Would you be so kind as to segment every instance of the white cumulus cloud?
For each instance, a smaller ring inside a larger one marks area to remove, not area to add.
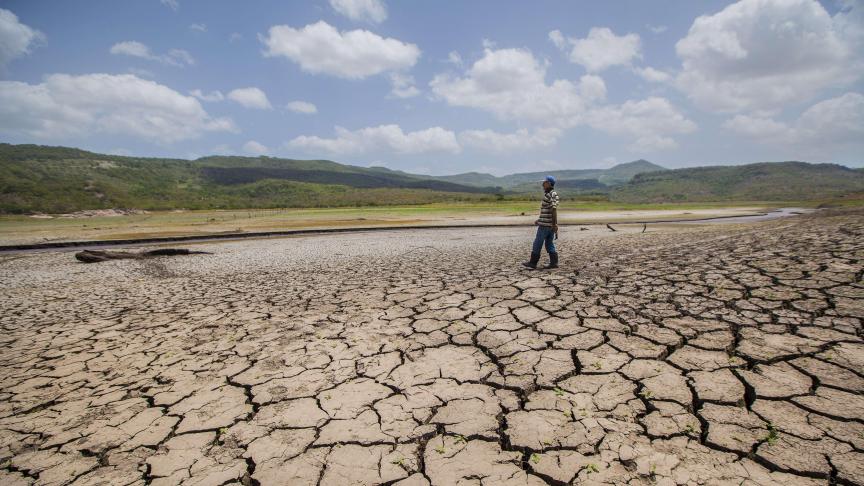
[[[565,50],[570,49],[569,56],[570,60],[583,66],[590,72],[598,72],[617,65],[629,66],[634,59],[641,58],[641,41],[638,34],[632,33],[621,36],[616,35],[611,29],[604,27],[592,27],[586,38],[565,38],[561,31],[555,30],[549,33],[550,40],[560,49]]]
[[[385,38],[366,30],[356,30],[341,32],[322,20],[299,29],[284,25],[277,25],[270,28],[267,35],[259,37],[266,48],[263,55],[270,57],[284,57],[298,64],[305,71],[316,74],[321,73],[349,79],[359,79],[389,71],[396,71],[412,67],[417,61],[421,53],[420,49],[415,45],[392,38]]]
[[[265,145],[253,140],[249,140],[242,146],[242,150],[246,153],[257,155],[264,155],[269,153],[269,149]]]
[[[356,155],[368,153],[391,152],[399,154],[415,154],[433,152],[443,152],[458,153],[461,149],[454,132],[437,127],[411,132],[404,132],[399,125],[392,124],[364,128],[352,131],[342,127],[336,127],[336,138],[323,138],[316,136],[299,136],[285,144],[289,148],[314,153],[324,152],[336,155]]]
[[[40,40],[44,39],[44,35],[38,31],[20,22],[16,15],[12,12],[8,10],[0,8],[0,69],[2,69],[13,59],[29,54],[34,44]]]
[[[54,74],[37,84],[0,80],[0,133],[21,135],[47,141],[53,141],[75,136],[87,136],[99,133],[130,135],[158,143],[168,143],[193,138],[210,131],[237,131],[231,119],[211,117],[194,97],[183,95],[163,85],[131,75],[90,74],[82,75]]]
[[[453,106],[471,107],[491,113],[504,120],[515,120],[533,125],[534,131],[521,130],[511,134],[500,134],[483,130],[460,137],[463,144],[479,146],[494,141],[515,146],[525,143],[542,146],[558,136],[556,131],[542,131],[543,128],[565,129],[577,126],[587,126],[611,134],[627,136],[633,139],[630,148],[635,151],[644,151],[677,148],[674,136],[689,133],[696,129],[696,124],[690,120],[665,98],[653,97],[642,100],[631,100],[619,105],[605,105],[606,85],[600,76],[592,74],[582,76],[577,84],[565,79],[546,83],[546,63],[540,63],[527,49],[486,49],[484,56],[473,64],[462,77],[445,74],[435,76],[430,84],[434,94]]]
[[[256,109],[271,109],[272,107],[264,91],[256,87],[248,87],[246,88],[238,88],[227,93],[227,99],[234,101],[247,108]]]
[[[221,101],[225,98],[221,91],[215,90],[205,94],[201,89],[190,90],[189,94],[200,100],[208,102],[216,102]]]
[[[414,85],[415,82],[413,76],[401,73],[395,72],[390,74],[391,87],[391,96],[398,98],[408,98],[416,96],[420,94],[420,90]]]
[[[687,35],[676,44],[677,54],[682,61],[682,69],[675,84],[702,108],[718,112],[738,112],[752,110],[776,110],[791,102],[799,102],[814,98],[824,89],[846,85],[860,78],[864,64],[861,42],[861,26],[849,20],[860,15],[860,6],[853,7],[852,11],[842,11],[832,18],[817,0],[740,0],[715,14],[700,16],[693,23]]]
[[[728,120],[723,124],[724,128],[739,134],[764,140],[773,139],[779,137],[789,138],[785,136],[790,134],[790,127],[785,124],[768,117],[745,115],[740,114]]]
[[[562,132],[559,128],[541,128],[532,131],[522,129],[509,133],[502,133],[491,130],[466,130],[459,133],[458,137],[459,141],[463,146],[487,152],[502,153],[531,150],[555,145]]]
[[[456,51],[452,51],[448,53],[448,55],[447,62],[460,67],[464,64],[463,63],[461,55]]]
[[[293,112],[303,114],[314,114],[318,112],[317,107],[313,103],[302,101],[292,101],[287,104],[286,108]]]
[[[181,49],[170,49],[167,55],[168,59],[174,60],[181,65],[195,65],[195,60],[188,51]]]
[[[155,57],[151,52],[148,46],[142,43],[135,41],[125,41],[114,44],[110,49],[109,52],[116,55],[125,55],[150,59]]]
[[[586,117],[586,123],[593,128],[610,134],[630,136],[636,140],[629,148],[634,151],[643,152],[675,148],[679,145],[670,135],[691,133],[697,129],[696,124],[675,108],[667,99],[658,97],[651,97],[638,101],[630,100],[620,105],[611,105],[592,110]]]
[[[768,144],[787,146],[792,146],[809,154],[817,153],[827,155],[844,146],[857,146],[864,150],[864,95],[852,91],[841,96],[819,102],[810,107],[791,123],[780,122],[765,116],[739,114],[724,123],[724,128]]]
[[[548,37],[553,44],[559,49],[564,50],[568,47],[568,43],[565,37],[558,29],[549,32]]]
[[[172,49],[166,54],[158,55],[152,52],[148,46],[138,41],[124,41],[114,44],[109,50],[110,53],[116,55],[123,55],[141,58],[162,63],[168,65],[181,67],[185,65],[194,65],[195,61],[191,54],[184,50],[180,49]]]
[[[354,21],[361,21],[373,23],[380,23],[387,19],[387,9],[385,3],[380,0],[330,0],[329,2],[332,8],[338,13]]]
[[[189,25],[189,29],[194,31],[201,32],[203,32],[202,33],[207,31],[207,27],[206,24],[200,23],[194,23]]]
[[[600,77],[592,75],[583,76],[577,84],[566,80],[555,80],[548,84],[545,80],[547,65],[538,61],[528,49],[505,49],[493,50],[487,48],[482,58],[477,61],[460,77],[449,74],[439,74],[429,83],[434,94],[453,106],[471,107],[492,113],[502,119],[517,119],[531,121],[545,125],[570,126],[576,123],[579,115],[584,112],[587,106],[604,98],[606,93],[605,84]]]
[[[634,72],[642,78],[647,81],[652,82],[663,83],[671,80],[672,76],[665,72],[648,66],[643,68],[634,68]]]

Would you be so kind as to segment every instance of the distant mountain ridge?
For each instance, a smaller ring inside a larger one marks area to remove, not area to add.
[[[481,187],[485,186],[500,187],[504,189],[524,189],[524,185],[537,182],[547,175],[552,175],[562,182],[594,179],[604,186],[612,186],[627,183],[635,174],[666,170],[665,167],[641,159],[633,162],[619,164],[607,169],[552,170],[537,172],[518,173],[498,177],[490,174],[474,172],[434,177],[437,179],[460,184]]]
[[[90,209],[126,208],[145,209],[217,209],[418,204],[451,201],[493,201],[506,197],[537,197],[539,180],[550,173],[558,179],[557,188],[565,199],[586,195],[624,202],[802,200],[864,192],[864,171],[833,164],[810,164],[803,162],[777,162],[730,166],[716,166],[669,170],[642,159],[604,169],[559,170],[513,174],[499,177],[475,172],[444,176],[419,175],[380,167],[358,167],[327,160],[299,160],[270,157],[211,156],[194,160],[133,157],[100,154],[73,148],[0,144],[0,213],[67,212]]]

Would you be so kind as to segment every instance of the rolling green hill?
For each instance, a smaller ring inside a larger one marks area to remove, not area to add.
[[[691,202],[714,201],[760,201],[783,200],[787,201],[821,199],[864,191],[864,171],[833,164],[811,164],[803,162],[768,162],[734,166],[715,166],[679,169],[637,174],[629,183],[612,189],[609,199],[620,202]]]
[[[366,205],[413,204],[449,201],[495,199],[496,188],[481,188],[391,171],[350,166],[326,160],[298,160],[263,157],[206,157],[194,160],[127,157],[99,154],[72,148],[0,144],[0,212],[9,213],[39,212],[60,213],[88,209],[121,208],[152,209],[213,209],[279,207],[306,207]]]

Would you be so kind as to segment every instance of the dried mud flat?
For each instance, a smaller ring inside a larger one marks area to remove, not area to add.
[[[88,266],[74,263],[70,252],[0,256],[0,324],[0,484],[142,484],[431,485],[654,484],[864,484],[864,285],[864,215],[841,213],[738,226],[668,228],[641,234],[567,232],[560,241],[563,265],[560,270],[531,272],[518,267],[532,236],[523,228],[398,232],[218,243],[196,246],[217,254],[140,262],[117,261]]]

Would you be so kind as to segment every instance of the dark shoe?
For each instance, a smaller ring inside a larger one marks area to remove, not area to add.
[[[551,269],[558,268],[558,261],[559,261],[557,252],[553,253],[549,254],[550,259],[550,263],[545,267],[543,268],[547,269]]]
[[[540,258],[540,254],[538,253],[532,253],[528,262],[522,262],[523,266],[533,269],[536,269],[538,263]]]

